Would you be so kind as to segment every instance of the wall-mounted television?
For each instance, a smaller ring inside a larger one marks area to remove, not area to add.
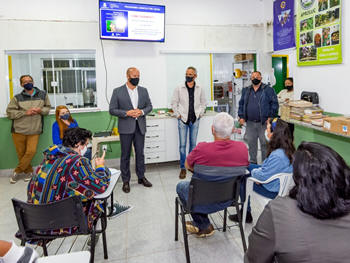
[[[122,40],[141,41],[164,42],[165,38],[165,6],[158,5],[131,3],[99,0],[99,6],[100,38],[103,39]]]

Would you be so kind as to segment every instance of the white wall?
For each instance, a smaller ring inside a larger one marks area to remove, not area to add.
[[[300,98],[301,91],[316,91],[319,95],[320,101],[320,105],[325,111],[346,114],[350,113],[349,107],[350,91],[350,86],[348,81],[350,70],[350,36],[349,31],[350,25],[350,21],[348,17],[350,13],[350,1],[343,0],[342,11],[342,49],[343,63],[335,65],[324,65],[316,66],[298,67],[296,59],[296,49],[292,49],[276,52],[273,54],[282,54],[289,55],[289,61],[290,75],[294,78],[295,98]],[[265,12],[265,19],[272,19],[273,12]],[[272,6],[272,0],[266,0],[265,6],[269,5]]]
[[[13,0],[4,2],[0,7],[0,74],[0,92],[7,96],[0,96],[0,113],[4,114],[7,102],[8,92],[7,68],[5,50],[78,50],[91,49],[96,50],[96,66],[98,97],[98,104],[102,110],[108,110],[106,99],[111,97],[112,89],[125,83],[125,71],[128,66],[137,66],[141,72],[141,79],[140,84],[148,88],[154,107],[167,107],[168,92],[166,57],[169,52],[182,53],[186,52],[193,53],[223,52],[232,53],[236,51],[263,51],[264,40],[263,27],[255,24],[264,21],[264,16],[261,11],[264,6],[261,0],[221,0],[217,1],[207,0],[168,0],[164,1],[158,0],[151,1],[155,4],[166,4],[166,43],[152,43],[109,41],[100,42],[98,26],[98,0],[55,0]],[[106,80],[101,47],[103,43],[108,74],[107,87],[107,97],[105,93]],[[131,1],[149,3],[145,0]]]

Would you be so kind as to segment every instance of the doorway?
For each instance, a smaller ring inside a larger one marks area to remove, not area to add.
[[[276,83],[273,87],[277,95],[283,88],[284,90],[284,82],[287,77],[289,77],[288,62],[288,55],[272,55],[272,66],[274,69],[274,74],[276,79]]]

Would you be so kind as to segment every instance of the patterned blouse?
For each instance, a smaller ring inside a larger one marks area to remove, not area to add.
[[[109,184],[111,174],[108,168],[100,166],[94,171],[89,160],[71,149],[54,145],[44,151],[44,159],[37,169],[35,174],[28,185],[28,203],[39,204],[51,203],[60,200],[73,196],[79,195],[82,201],[85,213],[87,217],[89,229],[91,228],[94,221],[102,210],[102,206],[97,201],[93,199],[94,196],[104,192]],[[62,229],[58,230],[53,230],[52,234],[67,233],[72,233],[75,229]]]

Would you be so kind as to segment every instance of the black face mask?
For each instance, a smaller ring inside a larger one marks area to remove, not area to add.
[[[130,78],[129,81],[133,86],[137,86],[139,82],[139,78]]]
[[[186,76],[186,82],[192,82],[194,78],[195,77],[190,76]]]
[[[256,78],[255,77],[252,81],[252,83],[255,85],[257,85],[262,81]]]
[[[24,89],[28,90],[29,91],[33,89],[33,83],[25,83],[27,84],[23,85]]]
[[[285,88],[289,91],[293,90],[293,86],[285,86]]]

